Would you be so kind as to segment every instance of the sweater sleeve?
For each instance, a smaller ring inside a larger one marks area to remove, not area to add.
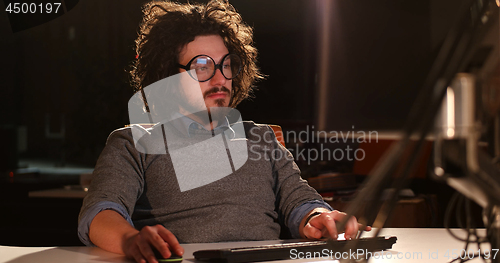
[[[90,207],[80,219],[78,226],[78,236],[81,241],[87,246],[94,246],[90,239],[89,235],[90,225],[94,217],[100,212],[106,210],[112,210],[118,213],[133,226],[134,225],[129,215],[122,206],[112,202],[106,201],[102,201]]]
[[[111,133],[99,158],[93,173],[92,180],[87,196],[84,198],[79,217],[79,234],[82,241],[87,244],[91,245],[88,235],[90,223],[97,213],[103,210],[110,209],[117,211],[128,221],[132,223],[131,219],[136,202],[142,193],[144,186],[144,181],[143,170],[145,159],[143,154],[136,150],[132,136],[131,128],[126,128],[117,130]]]
[[[297,219],[301,215],[310,211],[297,210],[292,221],[291,219],[292,213],[298,207],[306,203],[310,203],[313,207],[311,209],[319,206],[329,208],[327,204],[323,202],[322,198],[313,188],[308,185],[307,181],[303,180],[300,175],[300,171],[294,160],[293,156],[282,144],[278,142],[273,132],[266,132],[264,136],[272,136],[267,140],[272,141],[273,150],[270,151],[273,170],[273,176],[275,180],[275,190],[277,210],[284,224],[288,227],[292,235],[296,237],[301,219]],[[306,210],[311,207],[309,205],[302,207]],[[268,126],[271,131],[273,130]]]

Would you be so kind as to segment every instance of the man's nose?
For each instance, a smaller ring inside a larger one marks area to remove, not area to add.
[[[215,72],[215,74],[210,80],[210,84],[214,85],[215,86],[220,85],[224,85],[226,83],[227,79],[223,76],[221,71],[219,70],[221,69],[217,69]]]

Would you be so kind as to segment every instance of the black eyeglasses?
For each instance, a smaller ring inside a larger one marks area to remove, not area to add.
[[[224,77],[228,80],[234,79],[240,72],[242,65],[240,57],[234,54],[226,54],[223,58],[221,63],[217,64],[215,62],[210,56],[204,55],[199,55],[190,60],[186,66],[179,64],[178,63],[178,67],[183,69],[187,71],[191,77],[199,82],[204,82],[210,80],[215,74],[217,69],[219,69]],[[192,70],[195,70],[193,75]]]

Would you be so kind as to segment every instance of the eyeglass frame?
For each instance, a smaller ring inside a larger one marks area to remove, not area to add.
[[[238,55],[229,53],[222,58],[221,63],[215,64],[215,60],[211,57],[207,55],[203,54],[198,55],[192,58],[185,66],[177,62],[177,66],[182,69],[186,70],[191,77],[195,80],[199,82],[204,82],[208,81],[214,77],[216,73],[217,69],[219,69],[223,77],[228,80],[232,80],[238,76],[242,69],[242,61],[240,57]],[[210,58],[214,63],[214,70],[212,74],[208,79],[201,81],[197,80],[194,76],[192,76],[190,71],[191,69],[190,67],[192,62],[197,58],[203,56],[204,56]],[[224,60],[230,55],[234,55],[238,57],[240,60],[240,64],[238,70],[238,72],[231,78],[226,77],[223,72],[222,68]]]

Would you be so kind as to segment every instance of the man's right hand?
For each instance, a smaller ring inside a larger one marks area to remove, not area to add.
[[[180,256],[184,254],[184,250],[180,245],[176,237],[171,232],[161,225],[154,226],[146,226],[136,233],[126,237],[123,250],[128,257],[135,259],[136,262],[141,263],[156,263],[158,262],[154,254],[153,249],[156,249],[164,258],[168,258],[173,254]]]
[[[90,226],[89,232],[89,236],[93,244],[101,248],[111,252],[122,254],[134,259],[139,263],[156,263],[158,262],[154,254],[153,249],[157,249],[164,258],[168,258],[173,254],[178,256],[182,256],[184,252],[177,239],[171,232],[161,225],[151,226],[147,226],[138,231],[131,225],[119,214],[112,210],[104,210],[95,216]]]

